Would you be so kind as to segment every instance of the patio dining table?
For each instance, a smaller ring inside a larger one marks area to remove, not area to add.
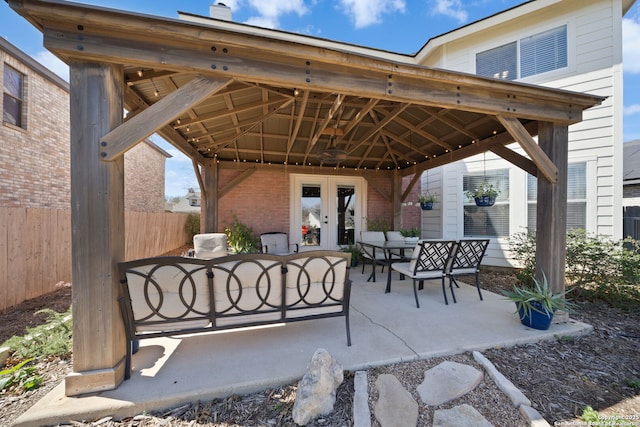
[[[375,273],[377,264],[386,265],[388,268],[387,286],[385,293],[390,293],[391,269],[391,264],[394,262],[404,262],[409,261],[411,252],[409,256],[405,256],[405,250],[409,250],[412,252],[418,242],[411,242],[396,240],[391,240],[389,241],[358,241],[358,244],[371,248],[372,261],[373,267],[372,272],[367,281],[371,280],[376,281]],[[376,258],[376,250],[379,254],[381,250],[385,258]],[[394,251],[399,251],[396,253],[392,252]]]

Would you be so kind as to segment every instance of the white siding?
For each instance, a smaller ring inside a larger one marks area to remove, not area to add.
[[[448,43],[437,49],[438,54],[422,53],[423,64],[471,73],[475,73],[475,54],[565,24],[568,29],[568,67],[528,78],[524,82],[607,97],[603,104],[584,112],[583,121],[569,128],[569,162],[587,161],[587,194],[593,197],[587,201],[587,230],[592,233],[620,238],[622,234],[622,216],[620,207],[622,203],[622,134],[621,5],[619,0],[587,0],[581,2],[563,1],[488,28],[478,25],[478,32],[457,39],[449,34]],[[483,170],[483,156],[476,157],[437,169],[443,174],[442,187],[442,238],[463,238],[462,195],[462,177],[465,172]],[[514,167],[510,174],[511,199],[510,204],[510,234],[525,230],[527,224],[526,173]],[[508,239],[492,239],[485,263],[491,265],[512,265],[508,251]],[[487,153],[486,170],[510,167],[510,164]],[[524,154],[515,143],[510,148]]]

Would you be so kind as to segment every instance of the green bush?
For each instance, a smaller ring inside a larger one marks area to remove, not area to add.
[[[189,239],[188,243],[191,243],[193,239],[193,236],[200,233],[200,214],[193,213],[189,213],[187,219],[185,223],[185,232],[189,235]]]
[[[22,359],[54,356],[65,358],[69,357],[72,352],[72,328],[71,307],[65,313],[59,313],[50,309],[43,309],[36,313],[46,313],[48,316],[48,322],[33,328],[27,328],[27,335],[19,337],[15,336],[1,344],[13,350],[12,358],[21,360]]]
[[[386,232],[392,229],[388,221],[381,217],[377,217],[372,219],[367,219],[367,231],[379,231]]]
[[[588,235],[584,230],[572,230],[567,233],[567,246],[565,272],[566,286],[571,289],[574,296],[581,296],[586,298],[603,300],[615,305],[623,306],[629,304],[636,304],[640,302],[640,249],[639,242],[632,239],[615,241],[599,236]],[[515,258],[522,263],[523,267],[518,274],[518,279],[525,284],[531,284],[535,271],[535,233],[517,233],[510,238],[511,248]]]
[[[32,358],[23,361],[17,365],[7,369],[0,371],[0,392],[11,391],[17,392],[26,391],[24,392],[37,388],[43,381],[43,377],[37,374],[37,369],[32,366],[25,366],[33,360]]]
[[[234,215],[234,222],[232,226],[224,229],[226,235],[227,233],[227,243],[232,252],[237,254],[242,253],[253,253],[260,252],[260,241],[258,237],[254,236],[252,228],[249,227],[239,221],[236,215]]]

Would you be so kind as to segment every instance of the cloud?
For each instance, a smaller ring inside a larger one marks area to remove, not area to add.
[[[271,0],[267,1],[261,0],[246,0],[247,5],[258,12],[258,16],[252,16],[246,20],[247,24],[268,28],[278,28],[280,24],[280,17],[286,14],[295,13],[299,16],[303,16],[310,11],[305,4],[304,0]]]
[[[455,19],[460,24],[467,22],[469,17],[467,11],[463,8],[461,0],[436,0],[433,9],[433,13],[437,15],[444,15],[451,18]]]
[[[397,12],[404,13],[406,8],[406,4],[405,0],[380,0],[376,1],[368,0],[340,0],[340,6],[343,10],[345,14],[349,16],[354,23],[356,29],[360,29],[370,25],[377,24],[382,22],[382,15]]]
[[[626,116],[630,116],[640,114],[640,104],[631,104],[633,105],[625,106],[624,109],[624,115]]]
[[[66,81],[69,82],[69,69],[68,65],[63,62],[55,56],[50,52],[45,50],[39,52],[34,55],[34,59],[47,68],[59,76]]]
[[[623,17],[622,23],[623,45],[623,66],[624,72],[638,74],[640,74],[640,21]]]

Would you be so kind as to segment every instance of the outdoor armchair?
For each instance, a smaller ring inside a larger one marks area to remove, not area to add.
[[[284,255],[299,252],[299,245],[296,243],[289,243],[288,234],[283,232],[265,232],[260,235],[262,248],[262,252],[271,254]]]
[[[193,239],[194,247],[194,257],[206,259],[228,256],[227,237],[225,233],[205,233],[194,235]]]

